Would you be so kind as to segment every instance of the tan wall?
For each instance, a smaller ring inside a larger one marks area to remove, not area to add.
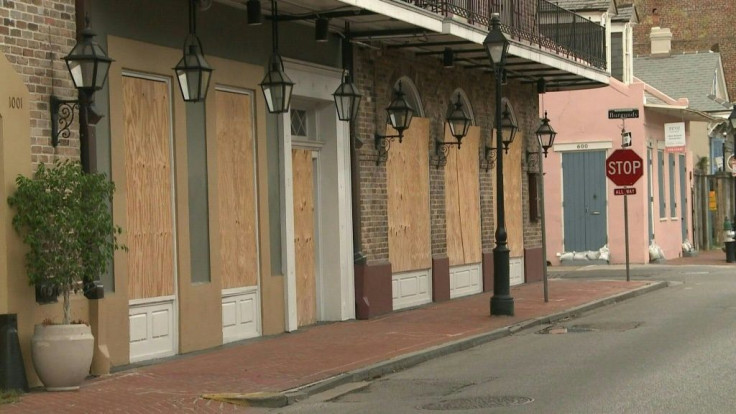
[[[0,192],[0,258],[0,314],[13,313],[18,315],[18,332],[28,379],[31,386],[41,385],[31,363],[30,343],[34,325],[46,320],[60,321],[63,313],[60,303],[45,305],[36,305],[34,288],[28,285],[24,263],[26,248],[12,226],[13,211],[8,206],[6,200],[16,189],[15,179],[19,174],[30,176],[32,172],[30,137],[30,111],[32,106],[29,93],[23,81],[3,55],[0,59],[0,97],[0,154],[1,158],[0,173],[3,186]],[[72,319],[88,320],[87,300],[82,295],[72,296]]]
[[[183,353],[219,346],[222,342],[221,298],[222,280],[218,260],[212,260],[210,283],[192,283],[190,260],[186,117],[186,105],[179,92],[176,80],[172,78],[173,126],[173,139],[175,166],[175,201],[176,223],[179,352]],[[123,153],[122,84],[123,70],[172,77],[172,66],[180,59],[182,51],[110,36],[108,40],[108,53],[116,59],[111,68],[109,77],[112,168],[112,177],[119,190],[114,200],[115,218],[124,230],[121,241],[125,243],[125,165],[121,158]],[[283,332],[284,325],[282,277],[270,277],[268,226],[265,118],[264,102],[261,93],[253,93],[256,104],[256,137],[257,141],[259,218],[262,320],[264,334]],[[129,363],[128,335],[127,258],[125,252],[117,252],[115,260],[115,293],[109,294],[95,311],[99,320],[95,333],[99,336],[98,357],[104,358],[106,351],[109,355],[109,363],[97,361],[98,368],[103,371],[109,367]],[[209,63],[215,68],[207,104],[207,139],[210,213],[209,222],[211,255],[219,254],[219,239],[213,231],[218,228],[216,166],[216,105],[209,101],[215,98],[214,87],[218,84],[261,92],[257,83],[263,75],[261,67],[208,57]]]

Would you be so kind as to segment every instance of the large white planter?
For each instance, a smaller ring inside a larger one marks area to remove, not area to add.
[[[94,351],[94,338],[88,325],[80,324],[72,324],[68,325],[36,325],[32,341],[32,358],[34,367],[38,376],[48,391],[58,391],[77,390],[82,382],[89,373]]]

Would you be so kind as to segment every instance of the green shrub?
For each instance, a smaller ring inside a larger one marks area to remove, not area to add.
[[[64,314],[63,324],[70,324],[70,294],[81,289],[84,280],[93,280],[106,271],[116,249],[125,247],[118,244],[117,237],[123,230],[113,223],[110,207],[115,187],[103,174],[85,174],[78,162],[57,161],[50,169],[41,163],[32,179],[21,175],[16,178],[17,190],[7,201],[16,211],[11,224],[29,248],[25,263],[30,285],[44,285],[63,296]]]

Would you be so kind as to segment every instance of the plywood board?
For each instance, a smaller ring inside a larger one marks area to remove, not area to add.
[[[222,91],[218,90],[216,96],[217,171],[220,254],[223,289],[258,285],[258,260],[255,173],[252,108],[252,99],[250,95]]]
[[[521,131],[517,131],[516,138],[509,148],[508,154],[503,154],[504,201],[505,205],[505,222],[507,233],[507,241],[510,252],[510,257],[522,257],[524,253],[523,248],[523,222],[522,177],[521,160],[522,144],[520,141],[524,135]],[[496,196],[495,171],[493,176],[494,190],[494,199]],[[495,136],[495,131],[493,137],[495,141]]]
[[[174,295],[174,244],[172,203],[171,136],[170,101],[168,84],[164,82],[133,77],[123,77],[123,103],[126,187],[127,204],[126,209],[127,218],[128,276],[128,299],[138,299]]]
[[[447,163],[445,167],[445,177],[447,253],[451,266],[481,262],[480,202],[478,153],[480,138],[480,127],[471,127],[468,134],[462,141],[462,146],[458,149],[455,145],[449,148]],[[446,142],[454,139],[446,127],[445,136]]]
[[[424,118],[414,118],[409,129],[404,134],[403,142],[399,144],[396,139],[391,145],[386,166],[387,173],[388,229],[389,258],[394,273],[412,270],[427,269],[431,267],[429,188],[429,120]],[[387,134],[396,134],[391,128],[387,127]]]
[[[292,149],[293,184],[294,226],[296,288],[297,312],[297,320],[298,326],[310,325],[316,322],[316,288],[315,265],[315,235],[314,212],[314,176],[312,156],[311,150]]]

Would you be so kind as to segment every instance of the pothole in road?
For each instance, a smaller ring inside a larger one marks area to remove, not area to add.
[[[520,396],[483,396],[476,397],[452,399],[426,404],[419,407],[420,409],[429,410],[463,410],[480,409],[517,406],[527,404],[534,401],[532,398]]]
[[[604,331],[609,331],[622,332],[637,328],[643,324],[643,322],[600,322],[602,323],[584,324],[579,324],[566,326],[562,325],[553,325],[545,328],[537,332],[539,334],[555,334],[578,333],[582,333]]]

